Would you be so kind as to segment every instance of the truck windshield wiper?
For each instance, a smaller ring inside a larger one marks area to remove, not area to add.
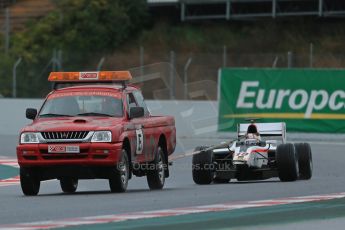
[[[61,114],[47,113],[48,114],[42,114],[38,116],[40,117],[73,117],[71,115]]]
[[[94,112],[89,112],[87,113],[81,113],[76,115],[79,116],[99,116],[114,117],[112,115],[100,113]]]

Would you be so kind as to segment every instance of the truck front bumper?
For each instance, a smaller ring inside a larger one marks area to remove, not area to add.
[[[49,166],[66,166],[70,165],[89,166],[113,166],[119,162],[121,156],[122,148],[122,141],[117,143],[84,143],[62,144],[55,144],[64,146],[68,145],[79,146],[80,152],[78,153],[48,153],[48,146],[52,144],[30,144],[18,145],[17,150],[18,164],[22,167]]]

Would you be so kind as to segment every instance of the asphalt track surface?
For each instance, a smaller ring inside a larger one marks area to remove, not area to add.
[[[140,211],[156,210],[225,203],[239,201],[259,200],[300,196],[325,194],[341,192],[345,191],[345,179],[344,175],[345,159],[344,144],[312,142],[312,146],[314,166],[314,174],[312,180],[308,181],[287,182],[283,183],[276,179],[253,182],[239,182],[235,180],[227,184],[217,184],[202,186],[194,184],[191,173],[191,156],[175,161],[171,169],[171,177],[167,179],[165,189],[161,191],[149,191],[145,177],[130,180],[127,192],[122,194],[113,194],[109,192],[108,182],[104,180],[95,180],[81,181],[76,194],[68,195],[62,193],[58,181],[50,181],[42,183],[39,197],[24,197],[19,185],[0,187],[0,225],[51,220],[57,220],[69,218],[92,216],[130,213]],[[218,144],[222,140],[212,139],[181,139],[179,143],[176,154],[192,149],[198,145]],[[14,146],[18,140],[15,136],[0,138],[0,156],[15,158]]]

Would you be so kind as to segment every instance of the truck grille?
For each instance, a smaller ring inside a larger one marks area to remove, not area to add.
[[[87,131],[69,131],[65,132],[41,132],[42,137],[47,140],[78,140],[83,139],[90,133]]]

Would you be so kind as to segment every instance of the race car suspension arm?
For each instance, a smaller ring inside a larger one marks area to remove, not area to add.
[[[262,157],[262,158],[259,159],[265,159],[269,161],[269,158],[264,156],[260,153],[258,152],[254,152],[256,153]]]

